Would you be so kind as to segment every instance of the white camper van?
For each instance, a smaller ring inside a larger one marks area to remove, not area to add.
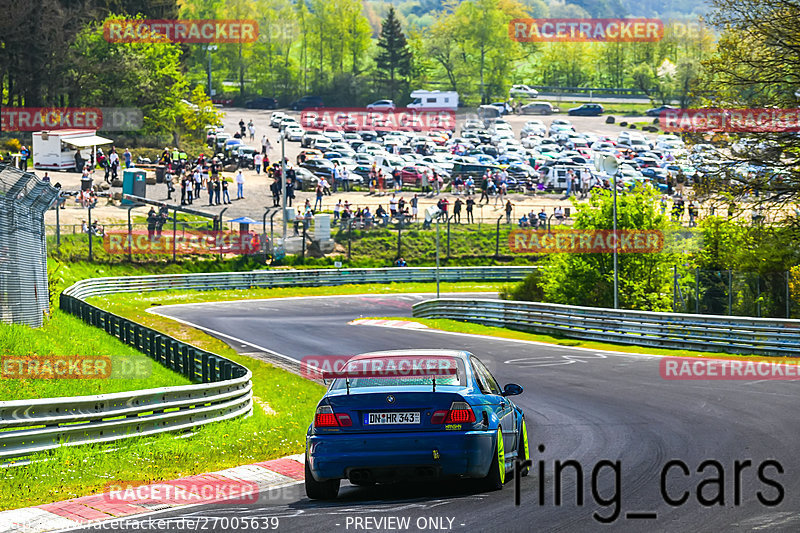
[[[97,136],[95,130],[67,129],[60,130],[33,132],[32,152],[35,169],[56,170],[74,169],[76,165],[75,154],[80,150],[82,159],[87,162],[97,146],[112,144],[112,140]]]
[[[416,90],[411,93],[411,97],[414,99],[407,107],[413,109],[450,109],[455,110],[458,106],[458,93],[453,91],[434,91]]]

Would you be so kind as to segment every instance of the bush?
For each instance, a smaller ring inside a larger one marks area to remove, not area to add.
[[[535,270],[524,279],[523,281],[516,285],[503,287],[500,292],[500,298],[504,300],[539,301],[544,301],[544,291],[541,284],[542,278],[542,270]]]
[[[4,144],[4,146],[10,151],[15,152],[19,152],[19,150],[21,150],[22,145],[19,139],[14,138],[7,140]]]

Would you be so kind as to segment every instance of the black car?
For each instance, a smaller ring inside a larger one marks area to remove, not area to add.
[[[662,106],[655,107],[647,110],[645,113],[648,116],[654,117],[658,117],[664,111],[678,109],[676,107],[668,105],[660,105]]]
[[[333,179],[334,169],[334,165],[329,160],[323,159],[308,159],[300,165],[302,167],[308,170],[318,177],[325,177],[329,182]]]
[[[245,108],[256,109],[277,109],[279,105],[277,99],[270,97],[259,97],[254,99],[250,100],[245,103]]]
[[[290,109],[295,110],[303,110],[308,108],[312,108],[323,107],[323,102],[321,97],[315,96],[305,96],[301,98],[290,104]]]
[[[602,114],[604,110],[603,106],[599,104],[593,103],[586,103],[574,108],[568,109],[568,116],[598,116]]]

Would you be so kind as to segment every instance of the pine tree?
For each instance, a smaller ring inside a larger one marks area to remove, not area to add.
[[[383,79],[388,81],[390,98],[394,100],[398,87],[398,82],[407,79],[411,72],[412,54],[395,12],[394,7],[390,7],[386,19],[383,21],[378,43],[379,51],[376,58],[378,72],[384,75]]]

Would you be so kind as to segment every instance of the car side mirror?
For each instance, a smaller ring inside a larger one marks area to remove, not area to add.
[[[516,384],[510,383],[506,384],[502,393],[503,396],[509,396],[518,395],[523,392],[523,387]]]

